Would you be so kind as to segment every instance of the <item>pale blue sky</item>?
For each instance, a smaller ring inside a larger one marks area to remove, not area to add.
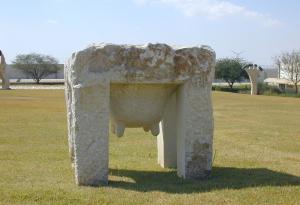
[[[57,58],[62,64],[74,51],[82,49],[94,42],[126,43],[133,44],[143,44],[149,42],[159,42],[183,45],[198,45],[203,44],[211,46],[216,52],[218,57],[233,56],[233,51],[242,52],[241,56],[252,62],[264,65],[272,65],[272,57],[284,51],[300,49],[300,1],[296,0],[210,0],[28,0],[24,1],[16,0],[0,0],[1,11],[0,16],[0,47],[6,56],[9,64],[17,54],[23,54],[31,52],[37,52],[51,55]]]

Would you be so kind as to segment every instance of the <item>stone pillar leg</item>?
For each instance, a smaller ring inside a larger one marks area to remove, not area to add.
[[[10,85],[9,78],[7,72],[4,72],[4,76],[2,84],[3,89],[10,89]]]
[[[251,95],[256,95],[258,94],[257,81],[257,80],[259,76],[259,69],[256,67],[250,67],[245,69],[249,77],[251,84]]]
[[[10,84],[7,72],[6,71],[6,64],[2,65],[4,64],[0,65],[2,68],[2,70],[0,67],[0,77],[2,81],[2,89],[10,89]]]
[[[73,118],[72,111],[75,108],[72,108],[72,98],[73,92],[68,80],[68,75],[66,71],[65,73],[65,87],[66,85],[65,94],[66,103],[67,113],[67,117],[68,131],[68,135],[69,153],[72,165],[73,168],[74,166],[74,159],[75,155],[74,150],[74,138],[72,130],[73,125],[73,121],[72,116]]]
[[[257,83],[255,79],[255,82],[252,78],[251,83],[251,95],[257,95],[258,93]]]
[[[187,178],[193,178],[195,179],[207,177],[210,173],[212,168],[212,150],[213,128],[213,117],[211,101],[211,86],[202,82],[201,77],[194,77],[193,79],[187,82],[178,89],[177,94],[177,168],[177,172],[180,177]]]
[[[165,110],[162,121],[160,124],[160,133],[157,137],[158,158],[158,162],[162,167],[167,168],[176,168],[177,164],[177,148],[176,143],[177,135],[176,122],[177,124],[176,117],[176,93],[174,93],[170,98],[167,103],[165,109]]]
[[[0,69],[0,78],[2,82],[2,89],[4,89],[4,77],[3,77],[3,74]],[[1,69],[1,68],[0,68]]]
[[[72,112],[72,126],[71,130],[74,139],[74,152],[75,156],[74,163],[76,183],[79,185],[84,185],[97,186],[101,184],[108,184],[108,146],[109,124],[109,108],[110,83],[88,87],[73,87],[72,104],[74,104]]]

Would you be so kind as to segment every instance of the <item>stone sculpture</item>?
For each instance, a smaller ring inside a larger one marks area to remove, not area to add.
[[[247,73],[249,77],[251,85],[251,95],[257,95],[258,93],[257,84],[258,84],[257,80],[261,71],[263,71],[263,69],[259,66],[255,64],[249,64],[245,66],[244,65],[244,69]]]
[[[82,51],[74,53],[65,66],[66,98],[68,123],[69,149],[75,171],[76,184],[81,185],[97,185],[108,183],[108,151],[109,121],[111,121],[111,131],[121,138],[126,127],[140,127],[157,137],[158,149],[158,163],[164,167],[177,167],[178,175],[184,178],[203,178],[209,176],[212,166],[213,115],[212,111],[211,92],[212,80],[214,76],[215,58],[215,53],[208,47],[173,48],[165,44],[150,44],[143,46],[104,44],[95,44]]]
[[[10,89],[9,86],[10,86],[9,81],[9,80],[6,70],[6,63],[5,58],[1,50],[0,51],[0,77],[2,81],[2,89]]]

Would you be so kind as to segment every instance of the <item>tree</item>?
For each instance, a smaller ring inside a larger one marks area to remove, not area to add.
[[[295,88],[295,92],[298,93],[298,85],[300,82],[300,52],[298,51],[293,51],[291,52],[285,52],[283,53],[279,56],[275,57],[275,63],[277,66],[280,73],[281,74],[282,73],[281,77],[290,81],[294,84]]]
[[[235,82],[239,82],[243,80],[244,79],[248,79],[248,75],[247,74],[243,69],[243,68],[245,64],[240,58],[225,58],[217,60],[216,67],[216,78],[221,79],[222,79],[227,82],[230,88],[232,89]]]
[[[22,71],[25,75],[30,75],[33,80],[38,84],[40,83],[40,80],[46,77],[51,74],[57,73],[60,68],[58,64],[58,60],[51,56],[47,55],[32,53],[28,54],[22,55],[17,55],[15,60],[13,62],[13,66],[18,69]]]

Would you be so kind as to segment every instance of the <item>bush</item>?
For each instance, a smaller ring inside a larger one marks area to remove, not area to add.
[[[272,86],[268,85],[265,83],[258,83],[258,94],[261,95],[278,95],[283,93],[280,89],[280,88],[276,86]]]
[[[219,85],[213,85],[212,90],[217,91],[227,92],[238,93],[250,93],[251,87],[250,85],[240,84],[242,85],[235,85],[231,88],[227,86]]]

